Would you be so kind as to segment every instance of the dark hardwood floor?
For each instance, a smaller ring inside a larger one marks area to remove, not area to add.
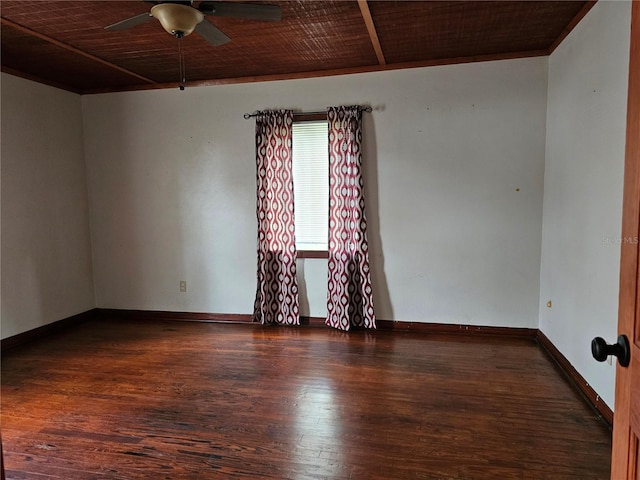
[[[436,479],[441,480],[524,479],[608,479],[611,443],[609,427],[594,413],[533,340],[519,338],[444,336],[381,331],[344,333],[323,328],[286,328],[228,324],[95,319],[45,340],[7,351],[2,360],[2,438],[7,479],[118,479]]]

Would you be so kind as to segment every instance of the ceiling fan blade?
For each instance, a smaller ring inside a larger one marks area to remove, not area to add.
[[[209,43],[215,46],[222,45],[230,41],[230,38],[222,32],[222,31],[206,20],[205,20],[196,25],[195,31],[201,36]]]
[[[206,15],[211,15],[223,17],[232,17],[257,20],[270,21],[280,21],[282,17],[280,6],[273,5],[251,4],[230,2],[204,1],[199,4],[198,9]]]
[[[148,12],[146,12],[127,19],[126,19],[105,27],[106,30],[117,31],[127,29],[149,21],[152,18]]]

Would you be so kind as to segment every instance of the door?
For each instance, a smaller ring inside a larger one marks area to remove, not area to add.
[[[618,333],[628,337],[631,350],[631,362],[627,369],[618,364],[616,374],[615,405],[613,436],[612,469],[611,480],[640,480],[640,267],[640,114],[640,1],[632,1],[632,14],[630,61],[626,141],[623,208],[623,216],[621,262]]]

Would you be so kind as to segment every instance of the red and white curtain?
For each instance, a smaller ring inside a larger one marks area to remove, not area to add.
[[[344,330],[354,327],[375,328],[375,318],[373,305],[368,246],[366,231],[367,227],[365,214],[364,185],[362,174],[362,109],[358,106],[350,107],[328,107],[329,144],[329,239],[327,325]]]
[[[254,306],[253,320],[265,324],[299,325],[299,302],[296,272],[296,256],[292,164],[292,136],[293,114],[287,110],[259,112],[256,117],[257,208],[258,232],[258,242],[257,291]]]

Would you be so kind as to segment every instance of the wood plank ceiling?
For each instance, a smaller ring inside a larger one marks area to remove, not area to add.
[[[184,38],[187,85],[197,85],[318,76],[505,58],[514,58],[549,54],[595,3],[579,1],[472,1],[278,0],[258,3],[278,5],[283,13],[280,23],[206,16],[233,40],[216,48],[194,33]],[[0,4],[1,26],[2,70],[80,93],[175,87],[179,79],[177,40],[163,30],[156,20],[123,31],[107,31],[103,27],[149,10],[153,3],[140,0],[114,1],[2,0]]]

